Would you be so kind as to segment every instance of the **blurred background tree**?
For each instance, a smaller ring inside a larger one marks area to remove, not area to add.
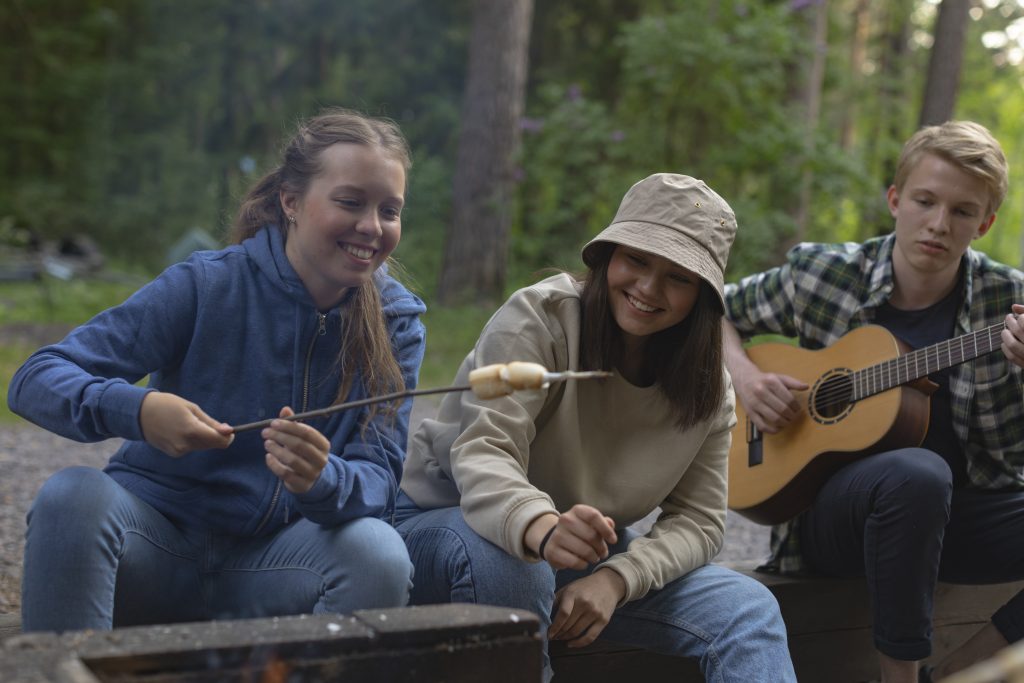
[[[520,124],[524,111],[533,0],[477,0],[474,4],[466,80],[462,102],[459,142],[455,160],[452,215],[445,241],[445,252],[437,298],[442,305],[473,303],[493,306],[503,301],[508,259],[508,245],[516,180],[515,166],[521,138]]]
[[[1024,92],[1021,67],[1024,14],[1020,0],[558,0],[533,7],[522,115],[515,114],[509,173],[492,175],[512,184],[495,213],[459,223],[495,238],[486,247],[499,262],[493,287],[506,292],[535,279],[543,267],[579,268],[578,246],[609,221],[629,184],[654,171],[675,171],[702,177],[731,202],[739,218],[740,232],[729,268],[733,277],[776,263],[795,240],[858,240],[892,228],[883,198],[901,142],[923,121],[946,116],[975,119],[991,128],[1005,145],[1015,175],[1024,154]],[[245,187],[269,166],[296,121],[332,104],[395,118],[411,140],[415,156],[399,256],[427,302],[435,302],[444,269],[468,268],[466,259],[444,258],[446,238],[465,203],[483,199],[487,187],[455,195],[460,136],[479,135],[464,106],[475,2],[395,0],[10,0],[0,6],[0,223],[50,240],[83,233],[95,239],[109,256],[154,271],[163,266],[168,247],[196,225],[221,236]],[[1003,261],[1021,264],[1024,214],[1020,183],[1015,183],[995,229],[978,245]],[[933,100],[946,108],[929,114]]]

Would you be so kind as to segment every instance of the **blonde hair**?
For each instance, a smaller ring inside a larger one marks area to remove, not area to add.
[[[1008,163],[1000,144],[984,126],[970,121],[949,121],[942,124],[930,126],[920,129],[905,143],[898,162],[893,184],[897,191],[902,191],[907,179],[925,154],[934,154],[957,166],[970,175],[981,180],[988,191],[987,216],[995,213],[1001,205],[1008,191]]]
[[[407,174],[412,165],[408,143],[396,123],[387,119],[369,117],[353,110],[332,107],[299,125],[296,132],[283,150],[281,164],[257,181],[242,201],[232,226],[230,238],[232,243],[240,243],[268,226],[281,232],[286,241],[288,236],[288,225],[280,198],[282,191],[304,196],[313,180],[323,171],[322,152],[336,144],[357,144],[375,147],[400,163]],[[371,280],[360,286],[344,304],[341,313],[341,348],[338,360],[341,381],[335,403],[343,402],[352,388],[354,377],[361,373],[368,395],[379,395],[405,390],[406,386],[391,344],[377,283],[381,270]],[[385,408],[375,405],[368,410],[370,419],[380,410],[394,415],[400,403],[389,403]],[[390,257],[386,263],[393,266]]]

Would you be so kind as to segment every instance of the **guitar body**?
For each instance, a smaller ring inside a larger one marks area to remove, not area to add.
[[[780,433],[758,435],[737,400],[737,425],[734,429],[729,457],[729,507],[752,520],[764,524],[776,524],[792,518],[809,506],[820,488],[831,475],[848,463],[874,453],[921,444],[927,430],[930,392],[925,386],[898,386],[849,404],[834,412],[818,410],[821,401],[830,390],[828,380],[895,358],[902,352],[901,345],[886,329],[879,326],[866,326],[853,330],[827,349],[812,351],[780,343],[759,344],[748,349],[748,354],[761,370],[797,377],[812,388],[798,395],[804,406],[800,416]]]

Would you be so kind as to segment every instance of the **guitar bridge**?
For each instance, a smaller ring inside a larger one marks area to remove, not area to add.
[[[748,466],[753,467],[763,463],[763,441],[762,434],[758,428],[747,417],[746,422],[746,428],[748,448]]]

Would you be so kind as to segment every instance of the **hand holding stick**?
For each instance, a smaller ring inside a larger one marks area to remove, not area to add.
[[[266,427],[275,419],[299,421],[330,414],[347,409],[421,395],[455,392],[471,390],[480,399],[491,399],[510,394],[518,390],[543,389],[552,383],[574,379],[609,378],[613,373],[605,371],[578,371],[550,372],[540,364],[517,361],[509,363],[489,365],[470,371],[469,384],[430,389],[408,390],[337,404],[324,408],[296,414],[283,418],[273,418],[233,427],[233,434]]]

